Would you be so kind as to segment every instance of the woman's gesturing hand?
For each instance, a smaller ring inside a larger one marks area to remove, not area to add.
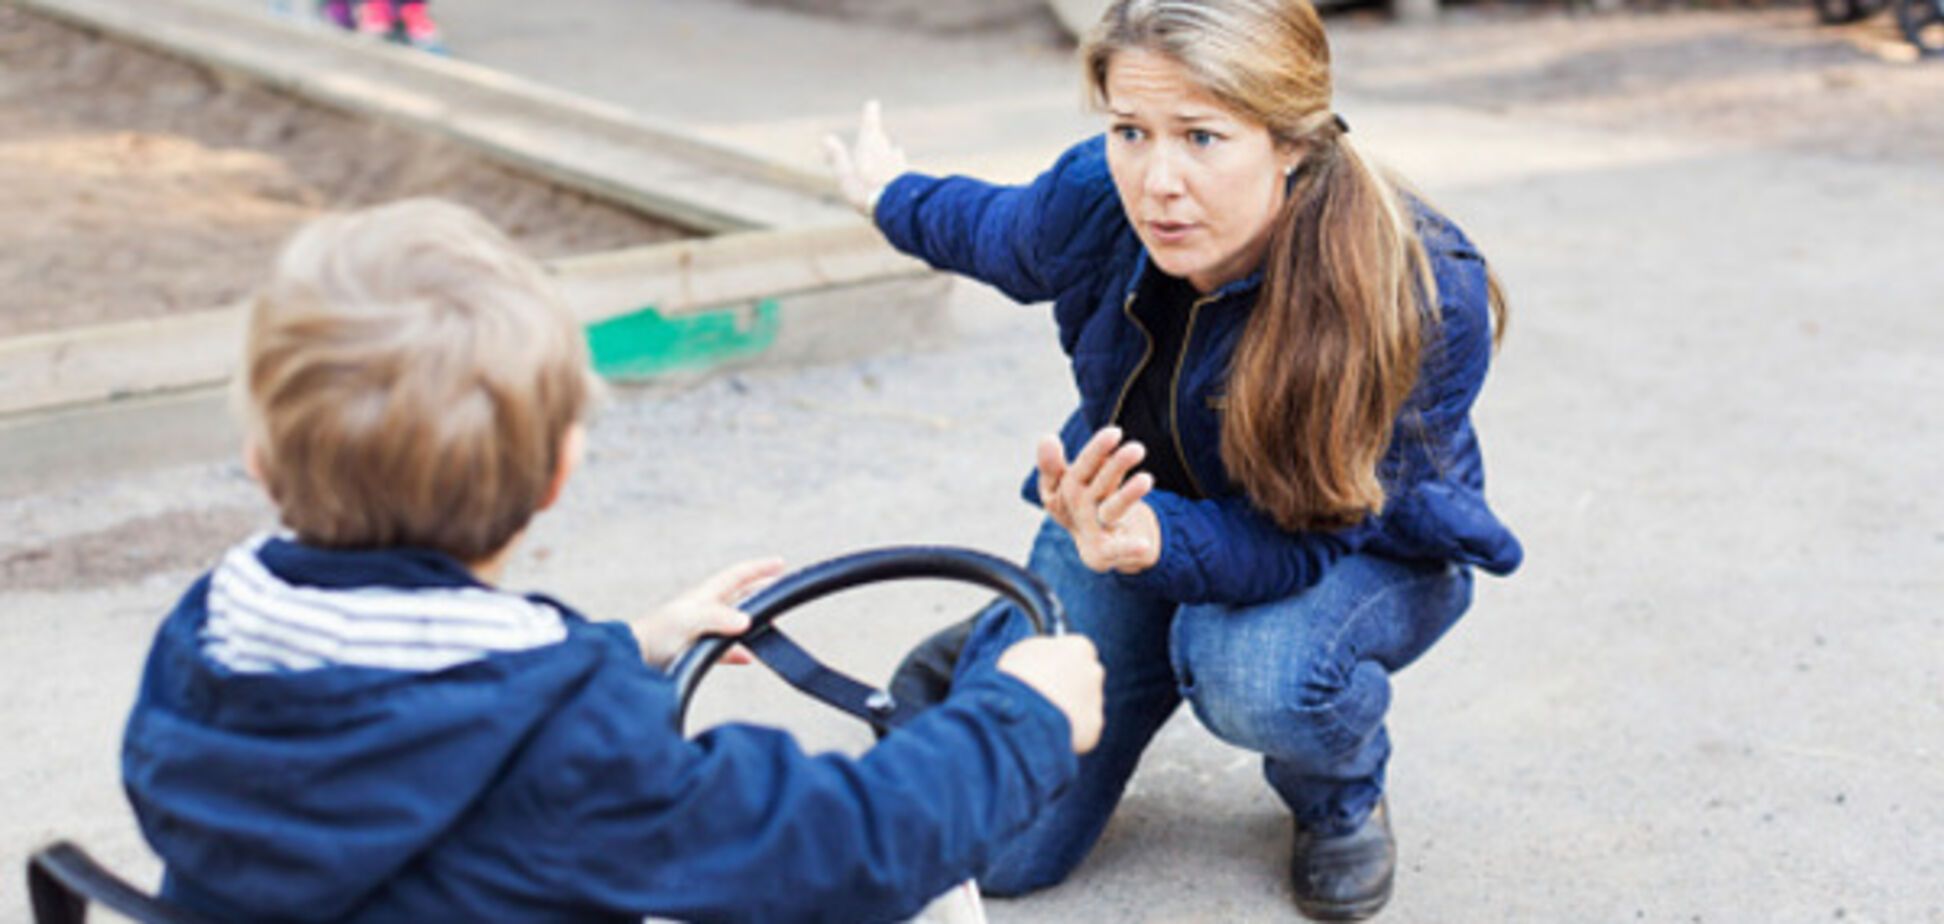
[[[865,103],[858,133],[853,145],[846,145],[836,133],[825,136],[824,143],[828,162],[846,200],[868,218],[873,214],[878,196],[885,186],[908,169],[904,152],[892,144],[882,127],[881,108],[877,100]]]
[[[1131,574],[1145,570],[1159,561],[1161,538],[1157,517],[1144,499],[1154,486],[1151,474],[1129,474],[1145,457],[1145,449],[1140,443],[1122,443],[1123,433],[1117,426],[1100,430],[1068,465],[1060,440],[1048,435],[1037,448],[1038,483],[1041,501],[1048,514],[1072,535],[1083,563],[1095,572],[1115,571]]]

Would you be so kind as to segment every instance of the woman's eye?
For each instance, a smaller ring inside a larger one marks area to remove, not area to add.
[[[1187,138],[1192,145],[1203,148],[1209,147],[1219,140],[1219,136],[1209,131],[1201,129],[1192,129],[1187,134]]]
[[[1142,139],[1143,131],[1135,126],[1120,125],[1115,127],[1111,130],[1120,141],[1131,143],[1136,142]]]

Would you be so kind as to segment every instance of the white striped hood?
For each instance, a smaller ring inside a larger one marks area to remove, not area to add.
[[[381,895],[420,857],[466,828],[479,805],[550,729],[579,729],[574,722],[555,723],[604,672],[641,679],[640,655],[625,624],[591,622],[557,601],[491,590],[452,557],[422,548],[324,550],[281,537],[259,537],[230,550],[215,569],[188,589],[157,632],[123,742],[123,782],[145,835],[166,863],[165,893],[216,920],[336,921],[385,898]]]
[[[271,537],[265,533],[232,548],[211,574],[207,601],[208,617],[201,634],[204,655],[236,672],[259,673],[313,670],[336,665],[420,672],[439,671],[499,653],[520,651],[557,643],[567,636],[561,613],[546,603],[482,587],[298,586],[277,577],[258,556]]]

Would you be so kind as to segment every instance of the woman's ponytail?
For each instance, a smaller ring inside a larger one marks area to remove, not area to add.
[[[1313,118],[1300,143],[1307,148],[1268,246],[1261,297],[1235,352],[1220,446],[1224,463],[1245,492],[1284,529],[1347,527],[1382,509],[1386,496],[1376,468],[1389,447],[1393,426],[1416,381],[1426,327],[1435,323],[1436,290],[1426,254],[1397,188],[1356,152],[1341,120],[1325,112]]]

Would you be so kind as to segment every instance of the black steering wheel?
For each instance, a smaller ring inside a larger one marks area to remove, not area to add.
[[[821,664],[772,624],[783,614],[808,602],[851,588],[884,581],[921,578],[954,580],[988,587],[1019,607],[1041,635],[1058,636],[1068,630],[1060,604],[1044,582],[1025,568],[989,554],[957,547],[909,546],[864,551],[828,560],[786,575],[739,605],[751,618],[751,627],[739,637],[707,635],[677,659],[670,671],[679,692],[677,727],[684,725],[691,700],[702,679],[724,653],[739,643],[794,687],[828,705],[869,723],[881,734],[908,721],[920,707],[897,702],[888,690],[868,685]]]

